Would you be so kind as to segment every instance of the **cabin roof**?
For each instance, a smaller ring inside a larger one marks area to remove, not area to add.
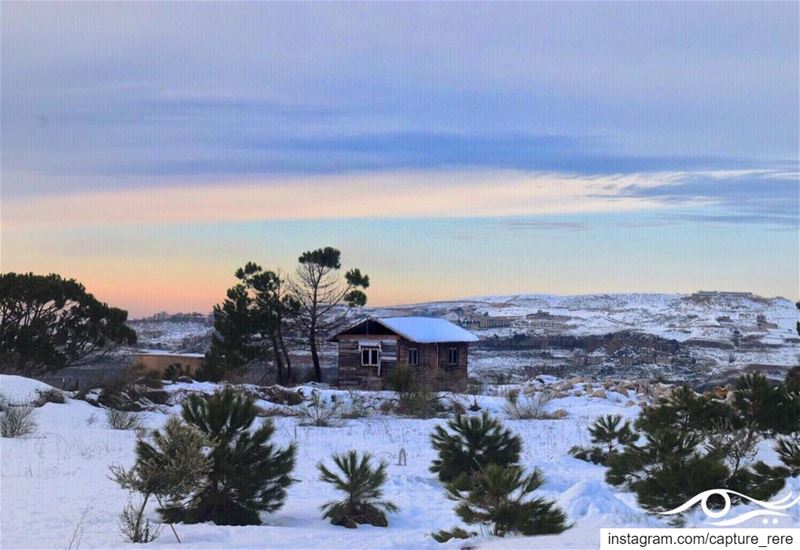
[[[337,340],[339,335],[347,333],[363,324],[371,321],[379,324],[394,333],[410,341],[418,343],[472,342],[480,340],[472,333],[444,319],[425,317],[400,317],[374,318],[370,317],[359,322],[338,333],[332,340]]]

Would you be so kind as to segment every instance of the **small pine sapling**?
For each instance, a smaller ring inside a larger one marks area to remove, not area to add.
[[[459,486],[463,487],[468,486],[470,475],[489,464],[504,466],[518,463],[523,441],[498,421],[484,412],[480,417],[458,416],[447,421],[447,429],[440,425],[436,427],[431,435],[432,446],[439,454],[430,467],[430,472],[438,474],[439,480],[446,483],[459,479]]]
[[[587,449],[578,446],[572,447],[569,451],[574,457],[597,464],[607,465],[613,456],[626,446],[634,443],[640,436],[632,430],[629,420],[623,423],[621,415],[608,415],[597,419],[589,429],[593,446]]]
[[[152,496],[160,503],[162,515],[166,508],[180,508],[186,496],[202,487],[211,467],[211,461],[205,454],[204,449],[209,443],[206,437],[196,429],[183,423],[175,417],[170,417],[162,431],[152,432],[152,442],[139,438],[136,447],[137,462],[129,471],[120,466],[111,466],[111,478],[123,488],[142,495],[138,505],[128,504],[120,517],[120,527],[126,540],[136,543],[146,543],[158,536],[159,529],[153,528],[143,516],[149,500]],[[165,507],[161,500],[165,498],[169,504]]]
[[[522,468],[516,465],[503,467],[495,464],[491,464],[474,474],[469,489],[465,490],[452,483],[447,486],[448,498],[458,502],[455,512],[466,524],[479,525],[485,534],[494,536],[558,534],[568,528],[566,515],[554,503],[541,498],[532,498],[532,493],[541,486],[543,480],[539,471],[526,475]],[[466,533],[463,529],[457,528],[452,531],[441,531],[434,533],[434,537],[439,543],[453,538],[463,538]]]
[[[322,463],[318,464],[321,481],[332,484],[335,488],[345,493],[347,498],[340,501],[332,501],[322,505],[323,518],[330,519],[331,523],[349,528],[355,528],[360,524],[368,524],[379,527],[388,527],[387,513],[395,513],[400,510],[391,502],[382,499],[382,487],[387,479],[387,464],[381,461],[376,468],[371,466],[371,454],[365,453],[359,458],[357,451],[350,451],[344,454],[335,454],[331,457],[341,473],[336,473]]]

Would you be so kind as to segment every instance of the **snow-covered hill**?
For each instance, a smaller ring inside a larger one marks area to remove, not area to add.
[[[508,296],[485,296],[461,300],[425,303],[392,307],[369,307],[352,314],[383,317],[410,315],[442,317],[463,325],[481,338],[481,342],[473,347],[470,359],[470,374],[474,378],[486,381],[524,380],[538,374],[612,376],[679,380],[698,385],[723,384],[743,372],[758,370],[780,379],[791,366],[800,365],[800,340],[795,327],[799,314],[794,304],[783,298],[765,298],[747,293],[701,293],[691,294],[606,294],[567,296],[532,294]],[[140,347],[201,354],[207,349],[212,329],[207,322],[149,321],[133,321]],[[335,363],[335,346],[323,343],[323,359],[331,368]],[[303,355],[302,342],[298,341],[297,360],[300,365],[309,359]]]

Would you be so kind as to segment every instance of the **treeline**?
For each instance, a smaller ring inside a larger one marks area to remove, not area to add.
[[[356,268],[342,272],[340,250],[330,247],[302,252],[295,271],[290,277],[250,262],[235,271],[236,284],[227,291],[225,299],[213,308],[214,332],[202,369],[196,375],[202,379],[216,381],[241,374],[256,361],[274,365],[278,383],[285,384],[295,381],[286,334],[291,331],[302,335],[311,355],[315,380],[321,381],[321,369],[318,349],[320,339],[346,318],[350,308],[366,305],[369,277]],[[134,345],[137,340],[135,331],[127,325],[128,312],[98,301],[80,282],[55,274],[45,275],[7,273],[0,275],[0,372],[33,376],[98,360],[123,345]]]
[[[293,330],[303,335],[311,355],[315,381],[321,381],[322,377],[318,348],[320,338],[325,337],[330,330],[342,323],[351,308],[366,305],[367,299],[365,291],[369,286],[369,277],[357,268],[351,269],[341,275],[341,252],[331,246],[302,253],[298,259],[298,265],[293,276],[285,276],[278,271],[266,270],[257,264],[250,262],[235,271],[237,283],[227,291],[225,300],[214,307],[214,334],[202,368],[197,372],[198,378],[213,381],[220,381],[232,375],[242,374],[254,361],[271,361],[275,368],[278,384],[296,382],[286,334]]]

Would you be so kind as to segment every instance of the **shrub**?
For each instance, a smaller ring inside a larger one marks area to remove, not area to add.
[[[390,389],[400,394],[407,393],[413,391],[417,384],[416,379],[416,372],[414,368],[406,365],[399,365],[391,371],[387,377],[387,382]]]
[[[412,366],[400,365],[391,372],[388,377],[388,386],[399,395],[396,408],[398,413],[419,418],[429,418],[435,415],[439,399],[430,389],[428,385],[416,378],[418,373]]]
[[[35,406],[40,407],[48,403],[64,404],[66,400],[64,393],[56,388],[51,388],[46,390],[36,390],[37,398],[34,402]]]
[[[363,394],[357,393],[352,390],[348,390],[349,400],[349,405],[346,410],[342,415],[343,418],[353,419],[366,417],[370,416],[370,407],[367,402],[367,398]]]
[[[346,494],[346,499],[339,501],[332,501],[321,506],[323,518],[330,519],[332,524],[354,529],[360,524],[368,524],[379,527],[388,527],[387,513],[396,513],[399,509],[392,502],[382,500],[382,487],[387,479],[386,471],[387,465],[383,460],[374,469],[371,464],[371,454],[365,453],[359,458],[357,451],[350,451],[344,454],[335,454],[331,457],[341,474],[335,473],[322,463],[318,464],[321,481],[332,484],[337,489]]]
[[[292,483],[290,475],[295,463],[296,448],[293,443],[284,449],[277,448],[270,440],[274,432],[274,424],[268,419],[254,430],[250,430],[258,412],[252,397],[238,395],[232,388],[226,388],[207,398],[192,394],[183,404],[182,415],[185,422],[197,428],[211,441],[211,468],[204,486],[190,496],[185,508],[168,508],[164,516],[171,522],[199,523],[211,521],[219,525],[257,525],[261,523],[259,512],[272,512],[282,506],[286,496],[286,487]]]
[[[618,415],[608,415],[597,419],[589,429],[593,446],[587,449],[578,446],[572,447],[569,451],[574,457],[597,464],[608,465],[611,458],[623,447],[633,443],[640,437],[632,431],[630,421],[622,422],[622,417]]]
[[[131,543],[148,543],[153,541],[158,538],[163,528],[162,526],[152,524],[149,519],[144,518],[144,509],[146,502],[144,499],[136,505],[129,503],[125,506],[119,517],[119,528],[124,540]]]
[[[396,407],[396,402],[389,400],[381,402],[379,408],[382,414],[386,415],[390,414],[395,411]]]
[[[544,390],[537,392],[530,396],[519,396],[519,390],[510,390],[507,395],[506,414],[512,419],[523,420],[552,418],[552,415],[546,412],[546,408],[554,398],[555,394],[549,390]]]
[[[325,400],[318,391],[313,391],[309,401],[299,408],[298,413],[301,419],[300,424],[322,427],[327,427],[333,425],[338,422],[341,403]]]
[[[463,484],[474,473],[489,464],[505,466],[517,463],[522,447],[521,439],[503,426],[499,421],[490,417],[486,412],[479,417],[458,416],[447,421],[447,429],[441,426],[437,426],[431,436],[432,445],[438,453],[438,458],[434,459],[429,471],[437,474],[441,482],[451,482],[457,479]]]
[[[447,486],[448,497],[458,502],[455,512],[466,524],[477,524],[489,530],[487,534],[495,536],[556,534],[567,529],[566,515],[552,503],[541,498],[530,498],[531,494],[540,487],[543,481],[540,472],[536,471],[527,476],[519,466],[502,466],[490,464],[474,474],[469,489],[465,490],[452,483]],[[443,542],[454,537],[463,538],[465,530],[457,529],[453,532],[441,531],[434,534],[436,541]]]
[[[106,419],[110,428],[117,430],[136,430],[142,427],[142,422],[140,413],[132,411],[117,410],[117,409],[110,408],[106,410]]]
[[[35,409],[31,404],[15,405],[5,404],[0,415],[0,435],[4,438],[12,438],[23,437],[32,434],[36,431],[35,413]]]
[[[179,363],[172,363],[167,366],[164,372],[164,378],[173,382],[177,381],[183,377],[192,377],[192,372],[190,367],[186,365]]]

